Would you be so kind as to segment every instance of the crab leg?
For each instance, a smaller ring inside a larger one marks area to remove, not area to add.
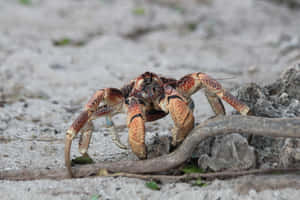
[[[71,170],[70,153],[72,142],[75,137],[88,120],[89,116],[88,111],[83,111],[77,118],[73,123],[69,129],[67,131],[66,136],[64,153],[65,155],[65,164],[68,171],[69,176],[72,177],[73,177],[72,171]]]
[[[249,111],[249,107],[245,104],[236,99],[232,94],[224,89],[219,82],[207,75],[207,74],[199,72],[200,73],[196,73],[190,74],[182,78],[177,82],[177,87],[175,88],[182,92],[185,96],[189,97],[200,89],[202,88],[206,88],[207,92],[210,96],[208,99],[210,103],[215,105],[215,109],[213,106],[214,112],[216,107],[219,107],[222,111],[222,107],[220,104],[221,103],[214,99],[218,97],[222,99],[228,103],[243,115],[247,115]],[[214,93],[217,96],[213,96]]]
[[[116,129],[114,122],[112,120],[112,115],[110,114],[109,113],[106,117],[106,124],[110,131],[111,138],[112,140],[119,148],[124,149],[128,149],[128,147],[121,142],[120,137],[117,132]]]
[[[163,111],[167,112],[165,113],[170,113],[175,125],[173,129],[172,130],[172,145],[175,146],[184,140],[184,139],[188,134],[190,131],[194,126],[194,117],[191,109],[189,108],[188,101],[176,91],[176,90],[169,86],[165,86],[165,98],[160,101],[159,105]]]
[[[224,106],[220,98],[215,94],[206,89],[205,91],[205,95],[208,101],[211,106],[212,109],[216,115],[216,116],[219,115],[224,115],[226,114]]]
[[[92,133],[94,129],[93,123],[90,121],[88,121],[86,125],[82,128],[82,132],[80,136],[79,143],[79,152],[84,156],[88,156],[88,154],[87,153],[90,142],[92,135]]]
[[[147,151],[145,143],[145,127],[144,123],[146,118],[144,112],[144,105],[138,103],[138,100],[134,98],[130,98],[129,101],[128,106],[127,125],[129,129],[129,143],[131,147],[133,153],[140,159],[146,159],[147,157]]]
[[[93,125],[90,121],[98,117],[105,115],[109,113],[117,113],[121,111],[123,103],[123,96],[120,90],[112,88],[108,88],[97,91],[85,106],[85,110],[79,115],[67,131],[66,135],[65,148],[65,164],[67,168],[69,176],[72,177],[71,165],[70,158],[70,152],[72,141],[77,135],[79,131],[83,128],[83,134],[80,141],[79,148],[80,152],[86,153],[89,145]],[[98,107],[102,100],[108,105]]]
[[[115,125],[111,117],[119,113],[123,113],[124,112],[123,107],[123,102],[120,103],[115,105],[110,106],[104,105],[98,108],[93,117],[93,119],[105,116],[106,122],[106,126],[110,129],[110,133],[112,140],[119,148],[123,149],[127,149],[127,146],[121,143],[120,138],[120,137],[117,132],[116,129]]]

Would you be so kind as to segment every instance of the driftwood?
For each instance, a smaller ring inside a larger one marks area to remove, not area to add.
[[[130,175],[126,173],[140,174],[164,172],[177,167],[189,159],[193,151],[200,142],[208,137],[233,133],[240,133],[258,135],[276,137],[283,137],[300,138],[300,118],[264,118],[260,117],[235,115],[233,116],[226,116],[208,120],[193,129],[189,135],[179,147],[173,152],[169,154],[155,158],[147,160],[132,161],[102,162],[94,164],[77,166],[72,168],[75,178],[88,177],[97,175],[100,169],[106,169],[110,172],[124,172],[113,176],[139,177],[143,179],[147,179],[147,175]],[[68,178],[68,174],[66,168],[56,168],[52,169],[29,169],[0,171],[0,180],[24,180],[47,179],[54,179],[58,180]],[[229,172],[229,176],[235,176],[249,174],[245,172]],[[276,171],[291,171],[300,170],[300,169],[292,169],[280,170],[280,169]],[[222,174],[218,173],[214,173],[216,177],[222,177]],[[260,173],[256,170],[254,170],[253,173]],[[213,177],[213,175],[211,174],[207,176]],[[261,170],[259,171],[263,173],[265,171]],[[202,177],[206,177],[204,173]],[[227,173],[226,171],[223,175]]]

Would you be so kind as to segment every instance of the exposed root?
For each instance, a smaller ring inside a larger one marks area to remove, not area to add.
[[[102,162],[94,164],[73,167],[73,171],[74,177],[79,178],[88,177],[97,175],[100,169],[106,169],[110,172],[120,172],[138,174],[165,172],[169,170],[177,167],[190,158],[193,151],[202,140],[212,136],[223,135],[233,133],[240,133],[276,137],[283,137],[300,138],[300,118],[268,118],[248,116],[233,115],[235,116],[225,116],[212,119],[206,121],[193,129],[189,135],[178,148],[177,150],[167,155],[162,156],[147,160],[132,161],[132,160],[112,162]],[[69,178],[69,174],[65,168],[57,168],[53,169],[32,169],[16,170],[0,171],[0,180],[24,180],[47,179],[57,179],[57,180]],[[262,170],[245,172],[221,172],[221,174],[213,173],[215,175],[205,174],[199,174],[196,176],[210,176],[215,177],[230,176],[234,177],[236,176],[250,174],[254,172],[261,173],[266,173],[270,170],[270,172],[283,169],[268,169],[267,171]],[[300,171],[300,169],[288,169],[281,172],[293,171]],[[186,177],[191,175],[182,175]],[[134,175],[138,179],[138,175]]]

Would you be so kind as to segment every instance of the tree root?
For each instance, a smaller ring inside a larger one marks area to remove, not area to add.
[[[121,177],[136,178],[144,180],[152,180],[160,182],[183,182],[192,180],[200,178],[204,178],[207,180],[212,180],[217,178],[220,179],[233,178],[241,176],[249,175],[270,174],[280,174],[293,173],[297,172],[300,173],[300,169],[296,168],[279,168],[275,169],[257,169],[245,171],[227,171],[223,172],[205,173],[189,173],[182,175],[145,175],[139,174],[123,173],[123,172],[104,175],[102,176],[109,177]]]
[[[135,175],[127,175],[133,177],[147,179],[147,175],[137,175],[138,174],[165,172],[179,166],[191,157],[193,151],[202,140],[212,136],[223,135],[233,133],[240,133],[257,135],[275,137],[283,137],[300,138],[300,118],[268,118],[248,116],[233,115],[235,116],[223,116],[208,120],[193,129],[192,131],[179,147],[172,153],[151,159],[147,160],[132,161],[102,162],[94,164],[73,167],[73,172],[75,177],[78,178],[88,177],[97,175],[101,169],[106,169],[110,172],[124,172],[122,174],[126,177],[126,173],[135,174]],[[14,170],[0,171],[0,180],[25,180],[48,179],[54,179],[59,180],[68,178],[68,174],[66,168],[57,168],[53,169],[30,169]],[[266,173],[273,170],[281,172],[294,171],[300,171],[300,169],[270,169],[262,170],[252,170],[244,172],[223,172],[206,174],[206,176],[217,177],[232,177],[256,173]],[[191,175],[187,175],[189,174],[173,178],[181,180],[184,179]],[[200,177],[205,177],[205,174],[196,174]],[[152,179],[158,178],[154,174]],[[118,176],[118,174],[114,175],[112,176]]]

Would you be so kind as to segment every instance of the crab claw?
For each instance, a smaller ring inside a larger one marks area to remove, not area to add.
[[[194,118],[193,113],[188,104],[187,100],[182,96],[173,88],[167,85],[164,87],[165,93],[165,98],[161,100],[160,105],[161,109],[167,113],[170,113],[175,125],[173,129],[172,130],[172,146],[176,146],[181,143],[194,127]]]
[[[66,136],[64,153],[65,155],[65,165],[68,171],[68,175],[69,175],[71,179],[73,176],[72,170],[71,168],[70,153],[72,142],[72,141],[80,130],[85,124],[88,121],[89,117],[88,111],[83,111],[77,118],[73,123],[69,129],[67,131]]]

